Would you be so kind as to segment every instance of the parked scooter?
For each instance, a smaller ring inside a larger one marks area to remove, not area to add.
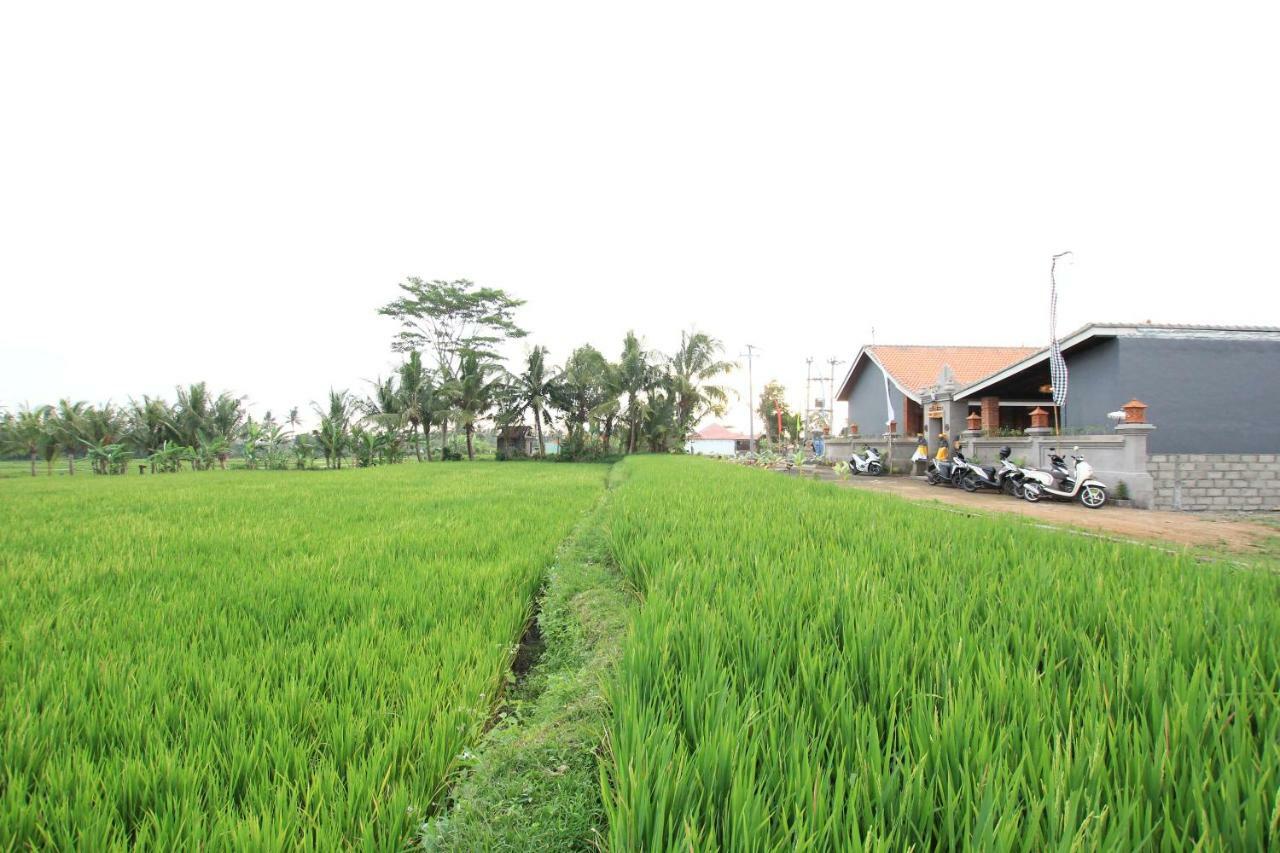
[[[947,485],[955,487],[960,486],[961,478],[967,470],[967,463],[963,454],[956,450],[950,459],[931,459],[926,469],[926,481],[931,485]]]
[[[997,471],[997,478],[1004,493],[1015,498],[1024,498],[1024,486],[1026,475],[1026,470],[1011,462],[1002,451],[1001,460],[1001,466]]]
[[[1016,494],[1016,482],[1011,478],[1015,475],[1021,478],[1021,471],[1007,459],[1011,454],[1011,448],[1005,446],[999,451],[1000,466],[983,466],[968,462],[964,462],[966,470],[961,476],[961,485],[966,491],[974,492],[981,488],[986,488],[1011,494]]]
[[[1056,448],[1050,448],[1051,469],[1047,471],[1032,469],[1024,469],[1023,497],[1030,502],[1036,502],[1043,498],[1053,498],[1065,500],[1079,500],[1086,508],[1101,508],[1108,500],[1107,485],[1093,478],[1093,467],[1076,453],[1072,453],[1073,467],[1069,468],[1062,456],[1056,453]],[[1078,451],[1078,446],[1072,449]]]
[[[855,474],[867,474],[873,476],[879,476],[884,473],[884,469],[879,452],[874,448],[867,446],[861,456],[855,452],[851,454],[850,465],[850,473]]]

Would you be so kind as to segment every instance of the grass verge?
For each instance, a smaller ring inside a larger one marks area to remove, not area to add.
[[[589,850],[599,848],[605,828],[605,814],[600,791],[597,751],[603,739],[609,713],[602,681],[617,660],[634,597],[609,558],[603,524],[609,497],[608,493],[563,546],[551,571],[541,601],[537,624],[542,646],[535,665],[512,685],[499,719],[474,754],[463,754],[470,771],[455,791],[451,809],[423,825],[421,842],[428,851]]]

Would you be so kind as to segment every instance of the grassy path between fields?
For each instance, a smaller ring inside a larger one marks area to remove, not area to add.
[[[604,694],[604,680],[619,657],[635,596],[610,559],[604,527],[610,495],[608,490],[560,549],[541,598],[537,621],[543,646],[532,668],[510,688],[499,720],[467,760],[470,770],[454,790],[449,811],[425,824],[420,840],[425,849],[442,851],[599,850],[606,826],[597,755],[605,735],[609,709]],[[618,468],[610,470],[609,489],[613,487]]]

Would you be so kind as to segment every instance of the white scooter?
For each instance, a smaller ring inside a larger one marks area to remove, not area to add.
[[[1069,470],[1061,455],[1056,454],[1056,448],[1050,448],[1051,471],[1024,468],[1023,497],[1030,502],[1036,502],[1043,498],[1054,498],[1066,500],[1078,499],[1086,508],[1097,509],[1106,504],[1108,498],[1107,485],[1093,478],[1093,467],[1079,455],[1073,453],[1074,471]],[[1078,446],[1072,449],[1078,451]]]
[[[861,456],[855,452],[851,454],[850,465],[850,471],[854,474],[867,474],[873,476],[879,476],[885,473],[879,452],[875,448],[865,447],[865,454]]]

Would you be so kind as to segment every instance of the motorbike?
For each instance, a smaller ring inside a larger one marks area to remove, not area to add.
[[[1019,483],[1014,478],[1016,474],[1020,478],[1020,469],[1008,460],[1012,449],[1006,446],[999,451],[1000,466],[983,466],[968,462],[964,462],[966,470],[961,476],[961,485],[967,492],[974,492],[982,487],[1015,495]]]
[[[1094,478],[1092,466],[1077,453],[1072,453],[1073,467],[1069,467],[1061,455],[1057,453],[1056,448],[1050,448],[1051,470],[1024,469],[1023,498],[1030,502],[1037,502],[1043,498],[1067,500],[1078,500],[1087,508],[1096,509],[1102,507],[1108,500],[1107,485]],[[1078,445],[1072,451],[1079,451]]]
[[[997,471],[997,478],[1004,493],[1015,498],[1024,498],[1025,470],[1002,456],[1001,466]]]
[[[926,481],[931,485],[938,485],[945,484],[955,487],[960,485],[961,479],[967,469],[967,463],[962,452],[956,451],[950,459],[931,459],[926,469]]]
[[[884,473],[884,469],[879,452],[875,448],[865,447],[862,456],[855,452],[851,454],[850,465],[850,473],[855,474],[867,474],[873,476],[879,476]]]

